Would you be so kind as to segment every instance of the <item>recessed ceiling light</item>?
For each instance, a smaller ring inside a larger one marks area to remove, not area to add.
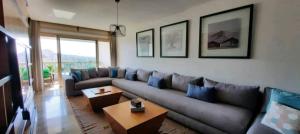
[[[68,19],[68,20],[72,19],[75,15],[76,13],[68,11],[56,9],[53,9],[53,14],[54,12],[55,17],[59,18]]]

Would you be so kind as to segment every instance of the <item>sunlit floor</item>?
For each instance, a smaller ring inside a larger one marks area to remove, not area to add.
[[[48,87],[42,92],[38,92],[35,98],[36,102],[38,115],[37,128],[37,134],[59,134],[57,133],[66,134],[77,134],[81,132],[80,128],[73,113],[69,103],[64,93],[64,92],[63,88],[58,85],[60,84],[52,84],[54,85]]]

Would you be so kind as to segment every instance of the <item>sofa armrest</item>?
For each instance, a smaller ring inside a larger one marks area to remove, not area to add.
[[[70,76],[65,76],[64,79],[65,89],[67,97],[68,96],[72,96],[75,89],[75,84],[74,79]]]

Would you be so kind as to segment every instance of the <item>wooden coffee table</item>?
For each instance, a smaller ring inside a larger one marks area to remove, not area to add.
[[[111,126],[113,131],[117,134],[156,134],[161,126],[163,121],[165,118],[167,114],[167,110],[166,109],[159,106],[148,101],[147,101],[140,99],[144,103],[145,109],[145,111],[140,113],[132,113],[130,109],[130,101],[125,102],[121,103],[111,106],[103,108],[106,117]]]
[[[122,94],[122,90],[116,87],[110,86],[106,86],[104,87],[94,88],[86,89],[82,91],[85,96],[88,100],[94,112],[98,112],[102,110],[102,108],[108,106],[113,105],[118,103],[121,95]],[[102,88],[106,90],[105,91],[104,93],[97,93],[98,90]]]

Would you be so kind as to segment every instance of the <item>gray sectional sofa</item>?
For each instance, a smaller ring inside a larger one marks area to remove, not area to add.
[[[255,116],[256,109],[247,108],[252,106],[234,105],[230,102],[226,103],[221,102],[213,103],[203,101],[191,98],[186,96],[187,86],[189,82],[195,79],[195,77],[179,75],[180,74],[170,74],[157,72],[147,71],[141,69],[137,70],[127,69],[128,71],[137,73],[138,81],[133,81],[124,79],[124,76],[117,76],[120,78],[110,78],[110,76],[93,78],[75,83],[73,78],[71,76],[66,78],[65,81],[66,95],[69,96],[80,95],[82,89],[111,85],[118,87],[124,90],[124,95],[130,98],[141,97],[169,109],[168,117],[176,121],[201,133],[210,134],[226,134],[224,133],[239,134],[246,133]],[[160,89],[148,85],[147,80],[150,75],[153,75],[164,78],[166,84],[166,88]],[[257,98],[251,98],[252,100],[259,99]]]
[[[70,76],[65,76],[64,80],[65,82],[66,95],[69,96],[73,96],[80,95],[82,94],[81,90],[84,89],[98,87],[109,85],[113,84],[112,83],[113,78],[108,77],[96,78],[92,78],[87,80],[81,81],[75,83],[74,79]]]

